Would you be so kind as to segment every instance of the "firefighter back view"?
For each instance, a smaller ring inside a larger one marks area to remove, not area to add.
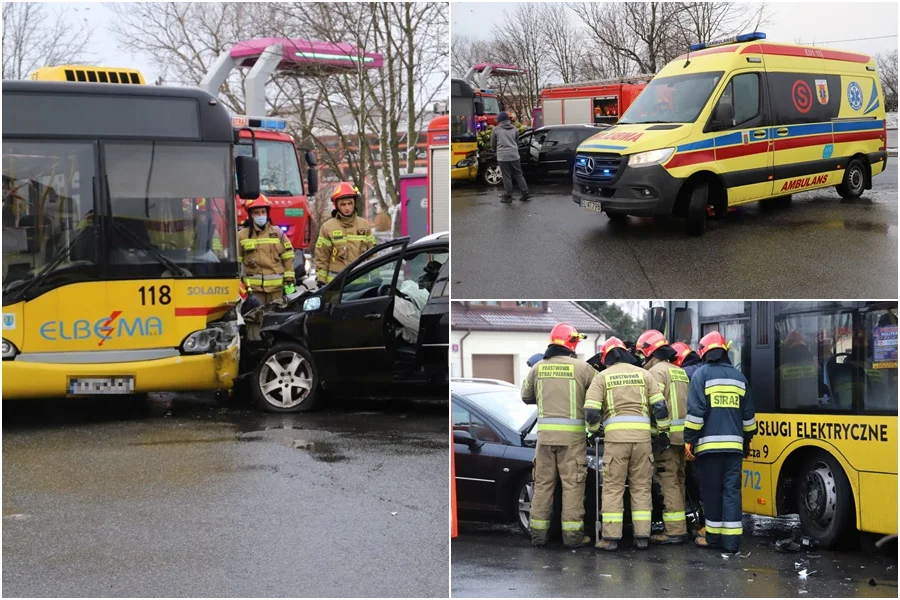
[[[659,432],[667,432],[669,426],[666,402],[659,385],[648,372],[636,365],[637,361],[618,338],[612,336],[604,344],[601,351],[601,361],[607,368],[596,376],[588,391],[585,410],[589,431],[597,431],[602,423],[604,430],[603,483],[601,512],[602,526],[602,539],[597,541],[596,548],[615,552],[622,537],[626,478],[629,483],[635,546],[640,549],[647,548],[651,530],[653,455],[651,440],[651,427],[654,421]]]
[[[682,544],[687,538],[685,507],[685,458],[683,432],[687,406],[689,379],[686,373],[673,362],[678,358],[676,351],[667,341],[664,335],[656,330],[647,330],[638,338],[636,346],[645,359],[644,366],[663,389],[670,418],[669,445],[657,443],[663,449],[653,455],[656,466],[654,476],[662,491],[664,505],[663,512],[664,532],[651,535],[650,542],[662,544]]]
[[[533,472],[534,482],[534,496],[531,503],[530,526],[533,546],[541,546],[547,543],[558,474],[562,484],[562,531],[564,544],[570,548],[588,544],[590,539],[584,536],[584,489],[587,472],[586,428],[584,417],[585,394],[596,373],[591,366],[575,357],[578,342],[585,337],[577,332],[572,325],[561,323],[552,328],[550,343],[542,359],[531,368],[522,386],[522,399],[527,404],[538,404],[537,443]]]
[[[319,238],[316,243],[315,256],[316,281],[320,286],[332,280],[345,268],[367,251],[376,245],[376,240],[367,221],[357,215],[356,206],[359,196],[359,190],[347,182],[340,182],[333,192],[331,198],[333,204],[332,217],[321,226]]]
[[[294,252],[291,242],[280,228],[271,223],[269,216],[270,202],[267,197],[261,194],[258,198],[247,203],[245,207],[249,217],[238,233],[240,262],[242,263],[244,275],[243,281],[250,293],[265,305],[295,291]]]
[[[694,539],[697,546],[707,548],[722,548],[729,552],[738,552],[742,530],[741,471],[743,458],[749,456],[749,443],[756,431],[755,413],[746,378],[731,363],[728,356],[729,345],[719,332],[712,332],[701,338],[698,352],[705,364],[691,376],[688,406],[684,433],[686,458],[691,461],[696,455],[697,467],[705,516],[705,535]]]

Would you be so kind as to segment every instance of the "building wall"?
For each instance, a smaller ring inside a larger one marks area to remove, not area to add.
[[[519,384],[528,372],[527,360],[532,354],[544,352],[547,346],[549,333],[531,332],[492,332],[451,330],[450,377],[471,377],[473,373],[472,354],[502,354],[514,356],[515,372],[515,383]],[[606,338],[604,334],[589,333],[587,339],[578,345],[578,357],[585,360],[594,354],[599,350]]]

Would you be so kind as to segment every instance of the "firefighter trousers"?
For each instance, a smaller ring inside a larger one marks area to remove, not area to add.
[[[654,463],[651,442],[605,442],[604,447],[601,515],[602,523],[602,538],[606,540],[620,540],[622,536],[624,509],[624,498],[626,479],[629,485],[633,531],[635,538],[650,538],[652,502],[651,492]]]
[[[562,534],[564,545],[580,545],[584,535],[584,493],[587,469],[586,438],[569,445],[546,445],[538,443],[533,467],[534,495],[531,502],[530,527],[533,544],[546,544],[549,538],[549,529],[552,517],[557,475],[562,483]]]
[[[687,534],[685,509],[685,473],[686,457],[683,445],[672,445],[661,453],[654,455],[656,468],[654,476],[663,494],[663,511],[664,531],[667,536],[683,536]]]
[[[729,552],[738,552],[742,530],[742,516],[741,479],[742,455],[737,453],[706,453],[698,456],[696,462],[696,471],[699,477],[701,488],[701,495],[704,511],[707,543],[714,547],[720,547]]]
[[[255,290],[251,292],[263,305],[267,304],[275,300],[282,298],[284,294],[283,288],[280,288],[267,292],[260,290],[259,291]]]

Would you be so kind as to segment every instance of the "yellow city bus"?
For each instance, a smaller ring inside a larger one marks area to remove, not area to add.
[[[451,103],[450,126],[451,152],[451,180],[461,180],[474,181],[478,174],[478,160],[476,122],[475,117],[483,114],[483,108],[472,87],[464,81],[459,79],[451,79]]]
[[[228,389],[237,373],[239,356],[237,304],[239,300],[239,266],[236,245],[234,130],[225,107],[201,90],[131,85],[30,81],[4,81],[2,91],[2,207],[3,399]],[[237,166],[241,197],[256,197],[259,188],[255,159],[240,156]]]
[[[898,302],[767,302],[711,301],[657,303],[650,313],[650,327],[663,327],[670,342],[681,341],[696,349],[700,338],[711,331],[721,331],[733,344],[729,352],[733,364],[748,378],[759,430],[752,443],[751,456],[743,461],[743,511],[766,516],[798,514],[804,533],[830,549],[855,531],[891,535],[897,535],[897,437],[898,381],[897,345]]]
[[[57,81],[80,82],[126,84],[143,85],[145,81],[140,71],[128,68],[73,65],[62,65],[64,66],[46,67],[40,68],[31,73],[30,79],[37,81]]]

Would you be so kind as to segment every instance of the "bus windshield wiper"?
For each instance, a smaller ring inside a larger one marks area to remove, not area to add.
[[[14,295],[14,299],[18,300],[22,298],[49,274],[54,271],[59,264],[66,258],[79,240],[88,232],[94,232],[94,227],[90,226],[83,229],[74,236],[68,245],[63,248],[39,271]],[[16,282],[10,282],[5,288]]]
[[[173,274],[173,276],[186,277],[190,277],[191,273],[186,269],[178,265],[151,245],[138,237],[126,227],[112,218],[111,222],[116,231],[122,234],[138,247],[138,248],[147,252],[152,256],[160,263],[167,267]]]

